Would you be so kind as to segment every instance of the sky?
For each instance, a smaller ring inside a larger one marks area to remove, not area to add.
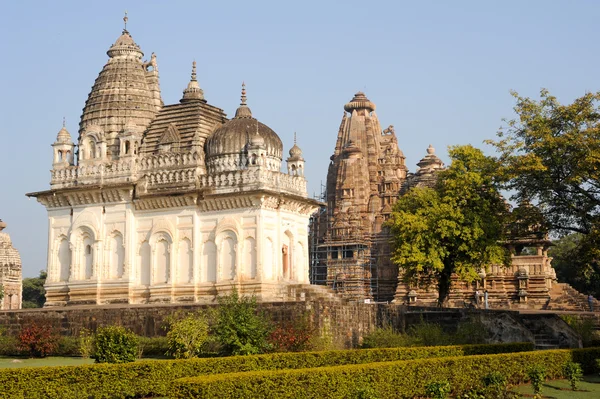
[[[276,131],[284,142],[284,155],[293,144],[294,131],[304,154],[310,195],[319,194],[334,147],[345,103],[362,90],[374,104],[383,129],[393,124],[409,170],[414,172],[430,143],[446,163],[449,145],[471,144],[493,154],[482,142],[494,137],[504,118],[514,118],[511,89],[526,97],[538,97],[541,88],[546,88],[565,104],[590,91],[599,91],[600,44],[598,46],[600,1],[517,0],[491,1],[470,0],[358,1],[225,1],[18,1],[0,0],[0,214],[22,258],[24,277],[32,277],[46,267],[48,223],[45,208],[24,193],[49,189],[53,143],[65,117],[67,129],[76,140],[81,111],[95,79],[108,59],[106,52],[122,31],[124,10],[128,10],[128,29],[147,57],[156,52],[164,104],[178,103],[189,79],[192,60],[198,62],[198,79],[208,102],[223,109],[232,117],[239,103],[241,82],[245,81],[252,115]]]

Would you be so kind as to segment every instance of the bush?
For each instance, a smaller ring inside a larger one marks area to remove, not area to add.
[[[203,346],[208,338],[209,326],[206,317],[201,313],[195,313],[178,320],[170,320],[168,327],[167,338],[169,347],[167,353],[178,359],[185,358],[200,357]]]
[[[199,359],[141,361],[123,364],[99,364],[79,366],[12,369],[0,369],[0,398],[36,398],[59,397],[63,399],[79,398],[91,396],[97,398],[166,396],[171,394],[173,381],[178,378],[202,375],[258,370],[295,369],[350,364],[361,364],[382,361],[392,361],[430,357],[473,355],[480,353],[494,353],[530,350],[534,348],[530,342],[516,344],[450,346],[440,347],[376,349],[291,353],[277,353],[262,355]],[[586,367],[600,352],[574,356]],[[363,386],[358,386],[350,393],[350,397],[362,389],[366,391],[372,389],[368,383]]]
[[[547,373],[546,369],[543,365],[539,364],[535,364],[527,369],[527,375],[531,383],[534,393],[536,396],[541,394],[542,385],[545,381]]]
[[[56,350],[51,354],[54,356],[64,356],[69,357],[74,356],[78,356],[80,355],[78,338],[69,336],[62,336],[58,338]]]
[[[410,326],[408,330],[408,335],[412,337],[419,345],[430,346],[451,345],[450,335],[444,331],[440,325],[432,323],[428,323],[421,321],[420,323]]]
[[[582,343],[584,347],[590,347],[596,341],[600,338],[595,330],[594,320],[590,318],[583,318],[573,315],[561,315],[560,317],[581,337]]]
[[[144,358],[170,358],[171,356],[167,355],[169,348],[169,342],[167,337],[139,337],[139,343],[138,341],[139,350]]]
[[[583,376],[583,372],[580,364],[573,362],[568,362],[564,368],[564,375],[569,381],[572,389],[574,392],[577,388],[578,383],[582,380]]]
[[[446,399],[451,391],[451,387],[449,381],[434,381],[425,386],[426,395],[434,399]]]
[[[55,332],[51,325],[47,324],[30,323],[22,328],[18,337],[18,344],[17,349],[31,357],[45,357],[53,353],[58,347],[59,336]]]
[[[313,336],[313,332],[307,315],[304,315],[294,322],[284,324],[276,327],[270,334],[268,341],[274,351],[279,352],[297,352],[306,351],[312,349]]]
[[[459,323],[456,333],[451,335],[450,339],[452,343],[456,345],[467,344],[482,344],[486,343],[489,336],[487,328],[484,324],[479,321],[467,321]]]
[[[132,332],[120,326],[99,327],[94,338],[94,353],[93,357],[97,363],[125,363],[135,361],[138,351],[138,337]]]
[[[6,335],[6,328],[0,325],[0,356],[15,356],[20,354],[20,351],[18,349],[18,338],[11,336]]]
[[[235,288],[230,295],[219,298],[218,317],[215,332],[217,338],[221,346],[223,354],[228,355],[244,355],[264,353],[269,350],[268,338],[271,327],[269,322],[263,314],[258,314],[258,308],[255,296],[250,297],[246,296],[240,297]]]
[[[94,348],[94,336],[92,332],[86,328],[82,328],[79,332],[78,343],[79,351],[80,355],[84,358],[88,358],[92,357]]]
[[[351,397],[360,389],[370,389],[381,398],[417,397],[426,395],[426,386],[436,381],[448,381],[452,387],[454,397],[461,397],[474,388],[483,388],[482,378],[492,369],[506,376],[506,380],[513,385],[527,381],[527,364],[548,364],[547,375],[551,378],[562,378],[565,364],[573,359],[582,360],[584,371],[591,370],[593,358],[600,355],[600,347],[591,349],[553,350],[505,354],[436,358],[323,367],[315,368],[242,372],[227,374],[217,374],[185,378],[175,381],[170,398],[268,397],[309,398],[342,398]]]
[[[409,336],[395,331],[391,326],[385,326],[387,327],[378,328],[365,336],[361,346],[363,348],[386,348],[401,347],[414,346],[419,342],[414,338]]]

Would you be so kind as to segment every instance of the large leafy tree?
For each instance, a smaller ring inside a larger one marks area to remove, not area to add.
[[[29,278],[23,279],[22,284],[23,289],[22,294],[23,303],[22,304],[23,308],[40,308],[44,306],[45,300],[45,291],[44,286],[47,275],[46,271],[40,271],[39,277]]]
[[[504,237],[504,228],[508,214],[508,208],[497,188],[496,175],[497,163],[471,145],[451,147],[449,153],[452,163],[447,169],[439,173],[437,184],[434,188],[414,188],[399,199],[388,222],[392,235],[392,259],[399,267],[406,282],[437,283],[440,307],[447,300],[451,287],[451,277],[454,272],[463,280],[472,281],[478,278],[478,272],[491,264],[507,264],[510,260],[509,252],[499,243]]]
[[[514,200],[531,202],[540,210],[551,231],[558,236],[577,234],[564,243],[569,248],[567,257],[558,256],[556,261],[569,263],[569,267],[575,269],[569,282],[574,283],[593,272],[599,272],[600,254],[598,250],[600,242],[600,93],[588,93],[564,106],[546,90],[541,90],[539,101],[514,94],[517,103],[514,108],[517,118],[506,121],[506,126],[499,131],[497,141],[489,141],[497,148],[502,166],[500,173],[505,181],[505,187],[512,192]],[[566,251],[560,248],[558,254]]]

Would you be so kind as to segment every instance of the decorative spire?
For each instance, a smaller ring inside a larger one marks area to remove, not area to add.
[[[240,105],[246,106],[246,99],[247,101],[245,86],[245,82],[242,83],[241,99],[241,103]]]
[[[245,84],[243,81],[242,86],[241,97],[241,101],[240,105],[236,111],[235,116],[235,118],[252,118],[252,114],[250,108],[247,106],[246,101],[247,100],[246,93]]]
[[[65,128],[66,128],[66,117],[63,116],[63,120],[62,127]]]
[[[303,161],[302,152],[301,148],[297,145],[297,136],[295,131],[294,134],[294,143],[293,147],[289,150],[289,155],[291,156],[287,159],[288,163],[290,161]]]
[[[124,23],[124,28],[123,33],[127,32],[127,27],[128,17],[127,15],[128,13],[126,9],[125,12],[123,19]]]
[[[197,80],[196,67],[196,61],[193,61],[192,66],[191,79],[187,87],[183,92],[183,97],[181,101],[182,103],[197,100],[203,101],[205,102],[203,90],[200,87]]]
[[[294,145],[297,145],[297,136],[295,131],[294,134]]]
[[[196,68],[196,62],[194,59],[192,66],[191,80],[193,81],[197,81]]]

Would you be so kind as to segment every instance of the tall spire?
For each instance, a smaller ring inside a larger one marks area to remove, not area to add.
[[[183,97],[181,101],[182,103],[197,100],[206,102],[204,98],[204,94],[198,83],[197,79],[196,66],[196,61],[193,61],[192,66],[191,79],[187,87],[183,92]]]
[[[127,27],[128,17],[127,15],[128,13],[126,9],[125,12],[123,19],[124,23],[124,29],[123,31],[124,33],[127,32]]]
[[[241,101],[240,105],[236,111],[235,116],[235,118],[252,118],[252,114],[250,109],[247,105],[246,103],[247,99],[246,94],[245,84],[243,81],[242,86],[241,97]]]

